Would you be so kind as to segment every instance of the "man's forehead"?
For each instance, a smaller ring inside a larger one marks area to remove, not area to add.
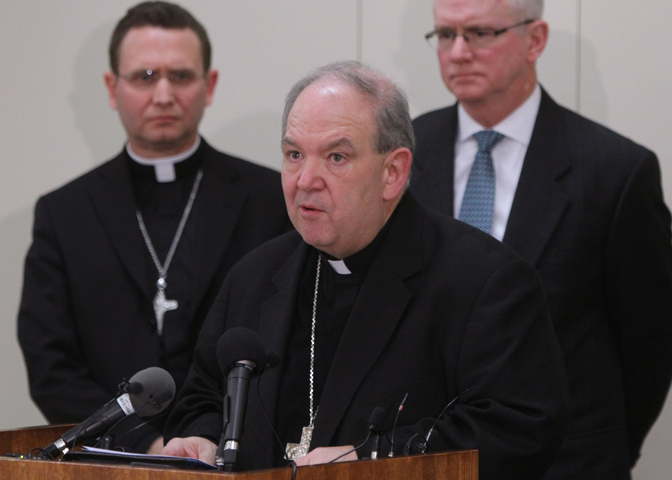
[[[374,128],[371,104],[367,98],[352,87],[335,82],[316,82],[306,88],[298,97],[288,116],[287,129],[283,144],[294,145],[303,141],[308,137],[312,141],[318,141],[321,148],[350,147],[354,148],[357,143],[356,138],[372,135]]]
[[[319,79],[308,85],[298,96],[294,106],[306,102],[311,103],[316,101],[327,102],[337,100],[338,98],[347,97],[357,94],[356,90],[352,87],[337,79],[329,76]]]
[[[325,150],[341,149],[354,150],[355,146],[352,139],[347,136],[340,136],[334,133],[333,138],[329,138],[326,135],[323,139],[323,144],[319,146]],[[299,148],[301,142],[293,136],[293,132],[289,131],[282,140],[282,145],[286,146]]]
[[[194,31],[188,28],[170,29],[154,26],[142,26],[131,28],[125,35],[120,45],[119,52],[119,63],[138,63],[150,68],[151,63],[162,62],[177,62],[183,64],[187,63],[192,65],[180,65],[186,67],[195,67],[202,66],[202,55],[200,41]]]
[[[348,123],[355,118],[359,119],[366,118],[371,110],[371,102],[367,97],[352,86],[336,79],[328,78],[322,78],[307,86],[298,96],[289,114],[289,119],[300,117],[310,116],[313,121],[329,122],[337,124],[341,122]]]
[[[508,17],[511,11],[510,0],[435,0],[434,9],[435,20],[437,24],[455,22],[466,22],[475,23],[489,21],[496,19],[504,15]]]

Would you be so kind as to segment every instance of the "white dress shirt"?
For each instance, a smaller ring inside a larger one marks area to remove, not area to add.
[[[541,101],[541,87],[537,84],[533,92],[525,102],[492,129],[505,136],[494,146],[492,153],[495,175],[495,202],[491,235],[501,241],[504,235],[527,149],[530,141]],[[454,217],[458,218],[468,178],[479,146],[472,134],[486,129],[471,118],[464,108],[458,104],[458,127],[455,145],[454,198]]]

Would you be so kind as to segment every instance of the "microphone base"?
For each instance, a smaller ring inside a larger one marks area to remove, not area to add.
[[[220,457],[218,454],[215,458],[215,464],[218,470],[228,472],[233,472],[237,459],[238,453],[237,449],[225,449]]]

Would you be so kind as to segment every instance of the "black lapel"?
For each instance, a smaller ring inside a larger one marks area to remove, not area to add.
[[[457,104],[449,107],[420,117],[414,121],[417,143],[416,155],[414,156],[411,180],[411,191],[416,199],[421,203],[449,216],[453,216],[455,142],[458,124],[457,111]]]
[[[98,170],[98,175],[93,177],[90,185],[89,194],[95,211],[114,251],[125,268],[143,293],[150,299],[154,296],[153,282],[148,278],[146,269],[148,254],[137,222],[135,200],[129,173],[123,152]]]
[[[422,224],[422,214],[415,200],[408,194],[399,205],[391,227],[379,249],[362,285],[332,362],[321,397],[311,448],[329,445],[359,386],[389,341],[411,297],[411,293],[403,281],[421,268],[421,256],[419,249]]]
[[[195,305],[200,305],[229,247],[238,222],[241,221],[241,213],[246,202],[249,194],[243,183],[243,179],[232,163],[227,160],[227,156],[215,150],[202,140],[204,152],[203,169],[204,174],[196,202],[198,211],[197,242],[197,269],[196,286],[194,292],[194,299]]]
[[[301,241],[298,247],[274,276],[271,280],[277,289],[276,293],[262,304],[258,328],[258,332],[268,354],[277,354],[282,362],[295,314],[297,294],[310,247]],[[277,401],[282,372],[282,364],[263,373],[259,380],[259,401],[263,401],[263,406],[270,419],[271,423],[275,425],[275,418],[277,407]],[[265,441],[266,445],[253,445],[260,451],[272,452],[277,447],[274,435],[262,436],[259,441]],[[267,423],[263,413],[260,409],[256,408],[248,412],[248,420],[263,424]],[[255,391],[252,395],[257,396]]]
[[[558,180],[571,169],[571,164],[562,116],[560,107],[542,89],[542,100],[530,143],[526,155],[512,206],[503,241],[532,264],[536,264],[569,203],[569,196],[559,187]]]

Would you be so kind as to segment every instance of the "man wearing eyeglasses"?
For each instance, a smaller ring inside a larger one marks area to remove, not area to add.
[[[212,102],[219,72],[210,68],[211,47],[203,26],[185,9],[165,2],[145,2],[130,9],[117,25],[110,41],[110,71],[104,75],[111,107],[118,111],[128,140],[119,156],[39,200],[36,207],[33,241],[26,259],[23,295],[18,320],[18,334],[27,365],[32,397],[50,423],[80,423],[116,395],[118,382],[149,366],[161,366],[171,373],[179,389],[186,377],[198,331],[229,268],[248,251],[291,228],[284,204],[279,173],[219,152],[210,146],[197,132],[205,108]],[[132,426],[131,419],[117,427],[117,444],[140,452],[160,449],[163,418],[120,439]]]
[[[629,479],[646,435],[663,406],[672,372],[672,251],[670,244],[670,216],[663,200],[658,162],[654,153],[556,104],[538,83],[534,64],[544,50],[549,30],[542,18],[542,0],[435,0],[435,29],[426,36],[436,46],[443,82],[457,98],[457,105],[420,116],[414,122],[417,147],[410,190],[422,203],[471,224],[509,245],[537,268],[547,292],[549,308],[564,355],[569,379],[571,419],[561,452],[545,478]]]

